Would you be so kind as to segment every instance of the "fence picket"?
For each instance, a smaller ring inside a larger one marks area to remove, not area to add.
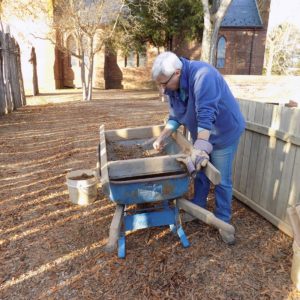
[[[258,154],[257,160],[256,173],[254,184],[255,188],[253,192],[253,199],[256,199],[256,202],[260,202],[261,199],[260,196],[262,189],[262,184],[264,177],[264,173],[265,163],[267,152],[268,147],[269,137],[268,137],[261,135],[260,138]],[[270,126],[273,108],[271,105],[264,105],[262,123],[263,125]]]
[[[246,130],[245,134],[244,151],[242,163],[241,177],[240,184],[240,191],[244,193],[246,192],[247,179],[248,175],[250,159],[251,151],[252,139],[253,133]],[[249,105],[247,117],[247,120],[252,121],[254,121],[256,106],[256,102],[250,102]]]
[[[238,189],[239,189],[240,181],[241,176],[243,159],[245,142],[245,132],[241,137],[239,143],[238,150],[237,148],[237,153],[235,157],[234,166],[233,179],[234,187]],[[248,113],[249,103],[249,102],[244,101],[240,101],[240,108],[242,113],[246,120],[246,118]]]
[[[19,107],[20,107],[26,104],[23,82],[21,68],[20,57],[20,53],[18,45],[14,39],[7,33],[0,32],[0,115],[8,113]]]
[[[258,155],[260,139],[260,135],[254,132],[250,132],[252,133],[252,140],[250,154],[249,166],[247,180],[246,192],[245,192],[247,196],[251,199],[252,194],[255,187],[254,184],[256,172],[256,166]],[[263,105],[265,104],[257,102],[255,111],[254,120],[255,123],[260,123],[262,122],[263,114]]]
[[[276,105],[263,103],[256,103],[254,115],[253,114],[252,104],[246,104],[253,101],[240,100],[241,107],[246,119],[247,124],[244,138],[239,146],[236,159],[233,181],[235,197],[251,207],[280,229],[292,236],[292,231],[286,216],[286,210],[290,205],[300,204],[300,186],[299,182],[300,174],[300,127],[299,123],[300,115],[300,109],[296,108],[294,109]],[[251,109],[245,110],[246,106]]]

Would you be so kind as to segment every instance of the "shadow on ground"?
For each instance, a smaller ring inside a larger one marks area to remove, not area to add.
[[[71,169],[92,168],[96,166],[96,151],[99,140],[99,127],[102,123],[109,129],[161,124],[167,113],[167,104],[160,102],[156,92],[138,91],[95,91],[95,100],[83,103],[71,93],[41,96],[41,102],[48,104],[27,106],[0,119],[0,189],[1,193],[0,206],[1,237],[0,242],[0,299],[235,299],[296,299],[300,296],[294,291],[289,277],[292,253],[292,241],[257,214],[235,200],[233,222],[237,229],[237,244],[233,247],[228,247],[221,242],[215,229],[195,221],[184,226],[191,244],[191,248],[183,249],[177,237],[172,235],[167,228],[156,228],[130,233],[127,238],[127,260],[119,260],[115,253],[111,255],[103,251],[114,209],[113,203],[103,194],[100,185],[97,201],[90,206],[80,207],[70,203],[65,178],[66,173]],[[57,104],[50,103],[51,97],[60,100]]]

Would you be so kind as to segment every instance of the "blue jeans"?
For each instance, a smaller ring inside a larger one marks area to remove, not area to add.
[[[221,175],[221,180],[220,184],[215,186],[215,209],[214,213],[216,217],[228,223],[230,222],[231,218],[232,187],[232,166],[235,154],[237,150],[239,139],[231,145],[223,149],[213,150],[210,156],[210,160],[213,165],[220,171]],[[206,209],[207,201],[207,197],[209,192],[210,186],[210,182],[203,172],[199,171],[197,175],[194,182],[194,198],[192,202]]]

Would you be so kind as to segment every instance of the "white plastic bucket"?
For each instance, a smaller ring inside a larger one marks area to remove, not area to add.
[[[300,289],[300,248],[294,240],[293,245],[293,256],[291,272],[291,278],[294,284],[299,291]]]
[[[97,181],[96,172],[92,170],[88,169],[83,169],[81,170],[76,170],[68,172],[66,178],[69,192],[69,196],[72,203],[80,205],[87,205],[94,202],[97,197]],[[94,177],[85,179],[86,175],[89,177],[92,176]]]

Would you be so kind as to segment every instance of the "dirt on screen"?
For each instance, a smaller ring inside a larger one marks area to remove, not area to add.
[[[158,151],[152,148],[153,149],[146,149],[141,145],[138,144],[128,145],[121,144],[117,142],[109,142],[107,143],[108,153],[108,157],[110,161],[121,160],[125,160],[139,158],[155,157],[159,156],[166,155],[166,152],[164,150]]]

